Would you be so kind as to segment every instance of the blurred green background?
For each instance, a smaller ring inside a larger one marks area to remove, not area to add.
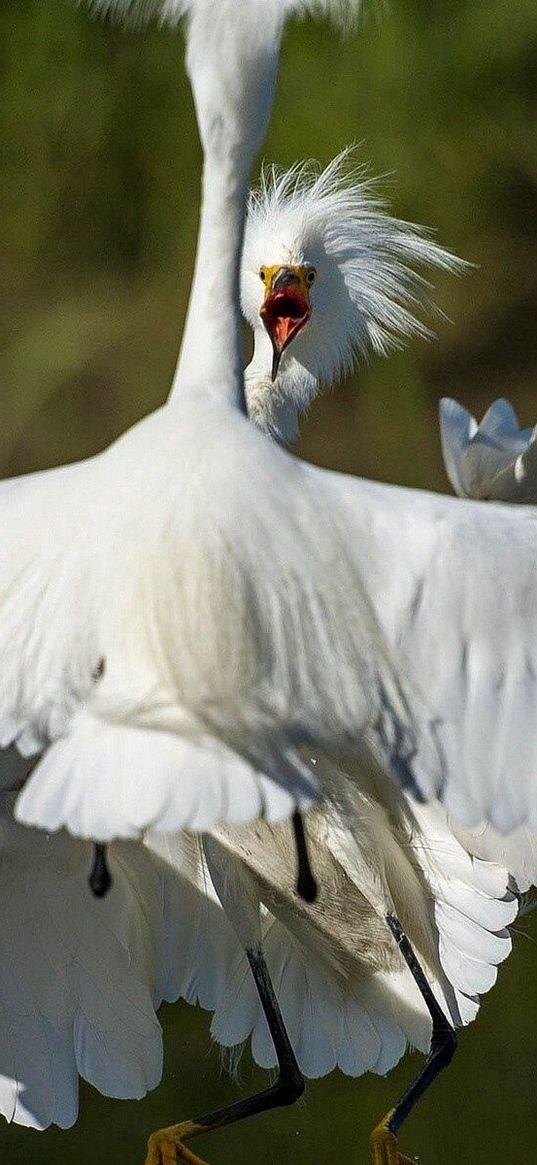
[[[165,399],[174,367],[190,281],[196,232],[200,153],[183,69],[181,36],[154,28],[138,35],[94,21],[64,0],[0,0],[1,274],[0,297],[2,424],[0,432],[0,468],[4,474],[29,471],[92,453]],[[286,38],[279,93],[265,157],[283,164],[311,155],[325,162],[350,141],[363,142],[363,156],[385,180],[396,213],[437,228],[440,241],[477,265],[471,276],[437,281],[435,299],[448,318],[437,324],[437,339],[360,370],[355,380],[315,404],[303,430],[299,453],[322,464],[415,485],[446,488],[439,452],[436,415],[438,396],[448,393],[480,414],[497,395],[509,395],[526,425],[536,421],[537,307],[537,9],[535,0],[394,0],[390,9],[366,15],[356,36],[344,45],[323,26],[297,25]],[[463,1034],[455,1063],[406,1126],[401,1143],[425,1165],[496,1165],[534,1160],[537,1105],[537,926],[531,915],[519,922],[512,956],[477,1023]],[[85,1089],[80,1122],[72,1132],[35,1134],[0,1125],[0,1154],[5,1165],[113,1161],[142,1165],[144,1136],[153,1128],[237,1097],[241,1086],[228,1082],[208,1041],[208,1017],[182,1007],[163,1012],[167,1052],[164,1084],[141,1104],[109,1102]],[[417,1061],[406,1060],[387,1080],[332,1077],[311,1086],[301,1106],[217,1135],[200,1147],[215,1163],[364,1163],[368,1130],[407,1083]],[[244,1060],[242,1087],[266,1083]]]

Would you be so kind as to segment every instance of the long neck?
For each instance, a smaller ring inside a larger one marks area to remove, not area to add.
[[[241,347],[241,332],[239,306],[239,268],[247,190],[247,178],[237,178],[232,158],[223,161],[205,157],[202,184],[202,203],[195,268],[182,345],[169,399],[177,393],[195,392],[199,385],[245,411]]]
[[[251,0],[243,6],[239,0],[198,0],[191,6],[187,29],[187,69],[190,78],[204,155],[201,214],[195,271],[181,351],[172,389],[172,397],[184,393],[210,395],[246,412],[242,371],[239,276],[247,195],[247,186],[253,161],[265,134],[274,94],[284,11],[280,0]]]

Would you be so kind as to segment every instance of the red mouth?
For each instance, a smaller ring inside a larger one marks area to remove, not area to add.
[[[308,300],[300,289],[287,288],[269,293],[260,311],[261,317],[272,342],[274,356],[272,370],[272,380],[276,377],[281,357],[287,346],[298,333],[310,317],[311,309]]]

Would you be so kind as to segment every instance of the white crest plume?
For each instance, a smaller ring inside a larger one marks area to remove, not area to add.
[[[415,314],[422,305],[431,310],[430,284],[421,272],[424,267],[458,273],[468,265],[437,244],[426,229],[391,216],[378,192],[378,179],[370,177],[366,166],[352,166],[355,147],[346,148],[322,170],[316,162],[304,162],[285,170],[272,165],[264,168],[259,187],[251,192],[242,265],[242,305],[245,316],[263,343],[263,327],[259,314],[264,290],[258,274],[262,265],[310,263],[318,270],[311,294],[312,319],[289,346],[282,359],[276,391],[280,398],[293,401],[299,411],[307,407],[315,393],[351,372],[356,361],[368,356],[371,351],[384,355],[412,336],[430,337],[430,330]],[[246,380],[261,379],[264,370],[255,359]]]
[[[223,3],[231,3],[234,8],[239,0],[88,0],[91,10],[105,14],[130,25],[142,24],[154,19],[161,24],[178,25],[183,17],[187,17],[206,9],[208,16],[213,8],[221,10]],[[258,7],[261,18],[272,20],[279,17],[282,23],[290,17],[300,17],[308,15],[321,18],[326,17],[347,32],[355,22],[361,7],[361,0],[242,0],[242,6]]]

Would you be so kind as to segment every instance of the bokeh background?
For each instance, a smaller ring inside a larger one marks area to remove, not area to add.
[[[196,233],[200,154],[178,36],[155,28],[136,34],[94,21],[66,0],[0,0],[0,184],[1,471],[8,476],[97,452],[131,423],[164,401],[174,368],[190,281]],[[477,265],[468,277],[437,280],[435,298],[447,318],[436,321],[437,339],[361,369],[354,379],[313,406],[297,452],[320,464],[424,487],[448,488],[441,465],[436,418],[438,397],[452,394],[479,415],[497,395],[509,395],[525,425],[537,422],[537,4],[528,0],[395,0],[390,8],[367,12],[356,35],[343,45],[324,26],[296,25],[286,38],[277,103],[265,155],[283,165],[309,155],[326,162],[347,142],[363,142],[362,157],[386,177],[385,188],[398,215],[436,227],[440,241]],[[463,1033],[457,1059],[405,1127],[402,1146],[425,1165],[491,1165],[534,1160],[537,1107],[537,924],[531,913],[517,924],[513,954],[474,1026]],[[0,1125],[0,1156],[5,1165],[113,1161],[142,1165],[144,1137],[151,1129],[233,1099],[245,1088],[266,1083],[244,1057],[241,1083],[229,1082],[209,1041],[207,1016],[183,1007],[163,1008],[167,1067],[161,1088],[141,1103],[113,1103],[83,1089],[81,1119],[74,1131],[37,1134]],[[366,1162],[368,1130],[407,1083],[418,1062],[408,1058],[388,1079],[332,1077],[311,1086],[301,1106],[213,1136],[199,1147],[216,1164],[300,1165]]]

